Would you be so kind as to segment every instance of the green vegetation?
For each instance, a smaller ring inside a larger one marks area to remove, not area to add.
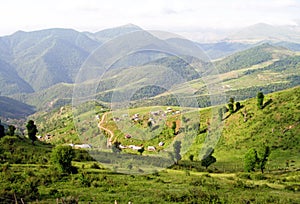
[[[200,116],[201,130],[188,151],[182,154],[185,147],[185,141],[179,145],[173,145],[178,147],[176,151],[180,157],[173,156],[179,163],[162,171],[144,175],[127,175],[114,172],[95,162],[82,150],[75,150],[68,146],[58,146],[52,149],[51,145],[38,141],[33,146],[29,139],[17,136],[5,136],[0,139],[1,165],[0,202],[21,202],[21,197],[24,202],[32,202],[37,200],[43,203],[52,203],[57,199],[61,202],[90,202],[113,203],[116,199],[118,203],[136,202],[153,203],[238,203],[246,202],[265,203],[300,203],[299,188],[300,177],[298,171],[300,167],[299,154],[299,104],[300,88],[298,87],[286,91],[265,95],[266,101],[273,99],[262,109],[257,109],[257,98],[240,102],[241,107],[227,117],[231,113],[223,112],[223,120],[224,124],[223,133],[216,148],[206,151],[206,157],[200,158],[193,155],[198,155],[206,135],[206,130],[210,128],[210,108],[200,109]],[[172,126],[177,116],[171,115],[167,120],[168,127],[163,131],[170,132],[170,136],[163,138],[167,146],[174,138]],[[254,153],[249,156],[254,172],[247,173],[243,172],[245,157],[248,151]],[[199,118],[194,121],[190,121],[193,117],[188,113],[182,115],[182,123],[190,126],[199,123]],[[150,108],[131,109],[129,114],[139,112],[141,118]],[[150,153],[145,151],[141,157],[137,151],[135,155],[143,159],[147,164]],[[125,155],[123,151],[118,154],[107,153],[105,159]],[[107,128],[113,128],[111,119],[112,115],[107,114]],[[137,170],[133,163],[125,163],[126,168],[132,171]],[[74,167],[78,171],[62,171],[60,167]],[[69,110],[66,106],[61,112],[61,116],[68,115]],[[57,114],[61,110],[57,110],[47,114],[47,118]],[[55,133],[57,140],[64,138],[64,134]],[[124,136],[120,134],[116,136],[121,142],[125,141]],[[68,126],[72,120],[64,120],[64,126]],[[36,117],[35,120],[38,128],[40,123],[36,119],[41,117]],[[217,110],[225,110],[222,105]],[[145,122],[143,128],[149,128]],[[176,129],[184,126],[179,126],[176,122]],[[243,113],[248,118],[245,122]],[[48,161],[50,157],[55,162]],[[57,158],[64,158],[62,162]],[[118,129],[113,129],[116,134]],[[264,173],[256,172],[257,169]]]
[[[33,145],[35,140],[36,142],[37,138],[36,135],[38,131],[36,125],[35,125],[33,120],[29,120],[26,126],[29,139],[33,142],[32,143]]]
[[[1,138],[5,136],[5,131],[4,127],[1,123],[1,119],[0,121],[0,138]]]
[[[219,72],[222,73],[230,71],[248,67],[264,62],[268,61],[272,59],[272,52],[274,47],[272,45],[268,44],[264,44],[259,46],[231,55],[223,60],[221,60],[216,62],[216,66]]]
[[[245,158],[245,167],[244,165],[245,171],[249,172],[255,170],[255,167],[258,161],[257,151],[253,148],[252,148],[246,153]]]
[[[71,146],[57,146],[52,150],[51,159],[53,163],[57,168],[60,172],[65,173],[70,173],[74,171],[74,169],[71,163],[75,155],[74,151]]]
[[[264,108],[263,107],[264,95],[262,92],[258,92],[257,97],[257,104],[260,109]]]

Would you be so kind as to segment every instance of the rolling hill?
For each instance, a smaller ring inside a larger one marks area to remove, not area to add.
[[[299,134],[300,130],[299,117],[299,106],[300,86],[287,90],[266,95],[265,98],[265,106],[262,110],[257,107],[257,102],[256,98],[241,101],[242,108],[232,114],[226,113],[223,118],[223,124],[222,135],[215,149],[215,154],[217,158],[217,162],[214,167],[223,171],[232,170],[243,171],[243,158],[247,150],[251,148],[256,148],[259,152],[266,145],[270,146],[272,153],[266,169],[274,170],[285,167],[285,160],[294,161],[294,169],[300,169],[299,150]],[[82,137],[78,137],[75,129],[73,116],[71,107],[66,107],[49,112],[38,112],[30,117],[36,121],[42,135],[48,134],[53,135],[52,143],[56,143],[85,142],[94,140],[81,141]],[[188,160],[189,155],[193,154],[197,160],[199,154],[207,133],[208,124],[207,121],[211,120],[212,114],[210,108],[200,109],[200,132],[193,141],[185,155],[183,155],[183,159]],[[127,143],[129,141],[123,139],[125,133],[117,129],[122,126],[116,124],[121,122],[114,122],[112,118],[114,114],[109,114],[106,118],[105,127],[113,131],[119,141]],[[156,109],[160,107],[140,107],[142,108],[130,109],[130,114],[138,112],[141,118],[147,117],[147,111]],[[92,114],[93,120],[95,112],[89,109],[81,113],[83,118],[88,118],[85,114]],[[145,141],[145,145],[154,145],[150,143],[160,141],[153,137],[149,142]],[[174,138],[164,137],[164,143],[169,144]],[[187,125],[192,128],[196,121],[191,118]],[[167,121],[178,120],[179,117],[170,115]],[[130,139],[132,143],[137,142],[136,146],[142,142],[139,140]],[[183,113],[185,118],[191,117],[190,112]],[[83,124],[95,123],[96,122],[87,120]],[[103,115],[102,109],[97,109],[98,114]],[[180,132],[177,137],[182,137]],[[164,109],[167,107],[162,107],[159,109]],[[76,118],[82,118],[77,115]],[[167,122],[168,125],[173,122]],[[195,113],[199,114],[197,110]]]

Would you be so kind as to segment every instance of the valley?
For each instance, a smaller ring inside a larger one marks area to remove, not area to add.
[[[0,137],[0,203],[198,203],[300,203],[300,150],[300,55],[299,42],[287,40],[297,37],[297,32],[292,36],[282,31],[275,32],[275,27],[259,24],[245,29],[221,42],[209,43],[194,42],[166,32],[149,32],[132,24],[95,32],[81,32],[71,29],[56,28],[29,32],[19,31],[11,35],[0,37],[0,116],[2,131]],[[31,138],[30,119],[35,123],[37,130]],[[267,37],[258,32],[251,33],[257,29],[275,34]]]

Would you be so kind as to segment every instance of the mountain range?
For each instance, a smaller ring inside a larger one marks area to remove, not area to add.
[[[0,37],[0,94],[31,105],[37,108],[54,107],[64,104],[70,103],[75,82],[81,67],[94,52],[118,38],[132,32],[139,32],[143,33],[143,29],[131,24],[119,27],[103,30],[95,33],[87,32],[79,32],[75,30],[58,28],[28,32],[19,31],[11,35]],[[300,33],[299,27],[278,27],[265,24],[257,24],[230,35],[219,42],[209,43],[194,42],[174,37],[164,40],[157,39],[154,44],[146,46],[145,51],[128,55],[116,61],[101,80],[101,85],[98,89],[97,98],[105,102],[110,100],[111,94],[115,91],[122,91],[122,84],[116,84],[123,76],[135,73],[137,78],[142,76],[149,66],[165,65],[175,71],[192,83],[197,83],[197,78],[202,77],[196,74],[185,62],[189,60],[193,61],[191,57],[201,48],[207,57],[205,59],[212,59],[215,66],[220,74],[229,73],[258,65],[262,68],[288,57],[298,57]],[[133,98],[154,97],[164,94],[163,90],[151,87],[151,93],[146,93],[144,89],[142,96],[136,96]],[[152,51],[158,46],[173,52],[185,60],[179,60],[166,53],[156,53]],[[140,84],[133,80],[126,87],[133,87]],[[287,72],[284,78],[280,78],[281,82],[292,75],[291,71]],[[202,62],[202,66],[210,66],[208,62]],[[126,38],[124,37],[124,46],[126,45]],[[182,56],[186,52],[190,56]],[[272,81],[272,83],[277,83],[280,81]],[[297,62],[294,68],[298,68]],[[153,94],[153,90],[159,91]],[[256,70],[256,75],[260,72]],[[232,79],[226,78],[227,81]]]

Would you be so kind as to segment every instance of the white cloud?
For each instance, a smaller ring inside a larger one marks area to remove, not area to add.
[[[1,17],[0,22],[0,35],[12,33],[17,30],[31,30],[42,29],[52,27],[69,27],[81,30],[87,30],[94,31],[129,23],[133,23],[147,29],[160,29],[172,31],[185,32],[203,27],[214,28],[220,28],[241,27],[256,23],[263,22],[273,24],[291,24],[295,22],[295,19],[300,19],[299,10],[300,6],[300,2],[295,0],[267,0],[263,1],[259,0],[228,0],[224,1],[216,0],[188,0],[184,1],[178,0],[128,0],[124,1],[120,0],[53,0],[49,1],[29,0],[25,1],[17,0],[3,1],[0,8]]]

